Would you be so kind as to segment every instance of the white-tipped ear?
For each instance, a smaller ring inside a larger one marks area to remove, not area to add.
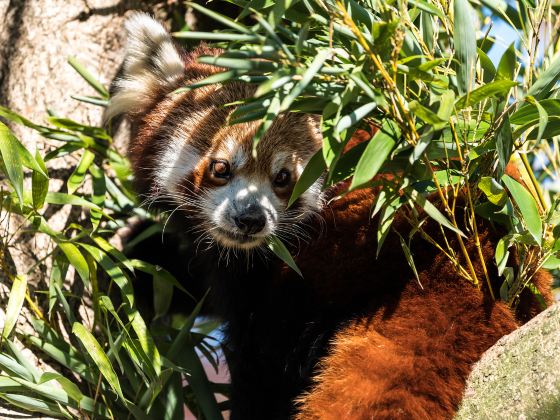
[[[106,120],[123,113],[140,113],[146,109],[157,94],[164,90],[172,89],[184,75],[184,64],[181,56],[176,48],[170,35],[160,24],[148,15],[143,13],[135,13],[127,21],[125,25],[128,35],[128,40],[122,76],[115,82],[115,93],[112,97],[104,116]]]

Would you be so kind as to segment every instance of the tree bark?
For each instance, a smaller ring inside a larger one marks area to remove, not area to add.
[[[456,420],[485,419],[560,419],[560,304],[557,303],[514,332],[503,338],[484,354],[482,358],[475,366],[469,378],[463,402],[456,416]]]

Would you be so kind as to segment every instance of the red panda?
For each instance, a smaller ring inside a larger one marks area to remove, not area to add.
[[[460,278],[448,258],[419,238],[411,242],[418,273],[418,282],[405,261],[397,233],[407,236],[411,226],[399,215],[377,259],[376,220],[370,217],[375,193],[369,189],[351,192],[336,200],[329,200],[345,190],[343,183],[321,193],[320,179],[288,211],[285,207],[294,185],[311,156],[322,146],[318,117],[288,112],[278,117],[257,145],[256,158],[252,153],[252,140],[259,123],[226,124],[234,107],[226,105],[252,95],[255,87],[239,82],[208,86],[174,94],[175,89],[201,80],[222,69],[196,62],[199,55],[217,55],[221,51],[202,46],[187,54],[175,46],[167,32],[150,17],[138,13],[128,21],[129,45],[122,73],[106,115],[126,114],[134,126],[129,151],[139,190],[149,201],[181,210],[187,227],[200,241],[208,241],[207,264],[195,274],[209,278],[214,310],[224,319],[231,377],[231,419],[368,419],[451,418],[459,404],[468,372],[484,351],[540,309],[530,294],[524,294],[517,315],[502,303],[493,301],[485,285],[479,290]],[[306,237],[308,242],[290,242],[303,278],[277,259],[255,259],[249,266],[234,255],[227,266],[219,261],[220,251],[261,253],[267,237],[273,234],[291,240]],[[493,246],[500,236],[481,223],[478,230],[495,292],[499,287],[497,271],[492,265]],[[535,283],[548,303],[550,276],[542,270],[535,275]],[[436,240],[442,232],[432,220],[425,227]],[[466,242],[469,253],[476,256],[474,243]],[[474,268],[482,279],[482,265],[476,261]],[[458,207],[457,220],[464,220]]]

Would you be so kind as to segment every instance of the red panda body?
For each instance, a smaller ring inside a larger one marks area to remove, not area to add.
[[[419,237],[410,243],[418,273],[418,281],[406,262],[397,232],[389,234],[377,259],[376,220],[370,217],[375,193],[371,190],[356,191],[329,202],[343,188],[342,184],[322,194],[317,183],[288,211],[286,201],[306,162],[322,144],[316,117],[289,113],[278,118],[258,145],[256,159],[251,152],[256,123],[225,125],[232,109],[223,106],[252,94],[253,89],[240,83],[206,87],[176,95],[169,95],[174,89],[216,73],[219,69],[195,63],[197,54],[217,54],[216,50],[200,49],[189,55],[180,55],[163,29],[147,16],[136,15],[129,24],[130,45],[124,72],[109,110],[109,116],[127,112],[135,127],[129,150],[141,195],[179,210],[194,236],[210,245],[206,255],[192,257],[209,262],[193,273],[210,281],[213,309],[225,320],[231,377],[231,419],[340,419],[451,418],[460,403],[464,384],[473,363],[500,338],[540,310],[530,295],[524,293],[518,314],[491,299],[487,287],[477,289],[458,276],[450,260]],[[253,258],[248,265],[246,256],[260,251],[267,236],[273,234],[287,238],[304,278],[274,258]],[[487,266],[492,267],[493,247],[499,236],[481,223],[479,233]],[[539,271],[534,282],[549,302],[550,275]],[[407,237],[410,225],[397,215],[394,229]],[[473,243],[466,243],[479,277],[483,277]],[[425,227],[436,240],[442,231],[432,220]],[[491,269],[493,288],[498,291],[499,275]]]

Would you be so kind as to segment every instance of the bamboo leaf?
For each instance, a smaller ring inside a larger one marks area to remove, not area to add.
[[[458,99],[455,105],[457,111],[474,105],[488,98],[500,95],[505,95],[512,87],[517,85],[516,82],[509,80],[500,80],[489,83],[478,88]]]
[[[42,169],[43,173],[37,171],[33,171],[32,176],[32,195],[33,207],[37,210],[42,208],[44,204],[46,196],[48,192],[49,183],[48,172],[44,162],[38,150],[37,150],[35,155],[35,159],[37,163]]]
[[[395,122],[387,119],[369,142],[356,167],[356,170],[350,188],[351,190],[360,188],[368,184],[377,173],[397,142],[400,136],[400,131]]]
[[[456,71],[457,75],[459,91],[463,94],[470,92],[474,81],[474,74],[477,52],[476,41],[473,11],[468,0],[454,0],[454,12],[455,26],[454,39],[455,53],[458,63]]]
[[[125,399],[121,388],[119,380],[109,360],[99,343],[91,333],[80,323],[74,323],[73,325],[72,332],[77,336],[103,376],[112,388],[123,401]]]
[[[4,324],[2,332],[2,338],[7,339],[15,326],[21,310],[27,289],[27,277],[23,275],[16,275],[13,280],[12,286],[10,292],[8,303],[5,314]]]
[[[89,277],[90,277],[89,267],[86,260],[77,247],[77,246],[70,242],[59,242],[58,245],[59,247],[67,257],[68,261],[75,269],[86,286],[89,287],[90,281]]]
[[[291,207],[296,200],[321,177],[326,168],[326,163],[323,156],[322,150],[318,150],[312,157],[307,164],[295,185],[288,203],[288,207]]]
[[[443,226],[444,226],[462,236],[466,237],[461,230],[455,227],[434,205],[426,199],[426,197],[414,189],[407,193],[411,200],[424,210],[430,217]]]
[[[68,179],[67,182],[68,193],[72,195],[83,182],[85,178],[86,173],[88,169],[92,164],[95,158],[95,154],[89,150],[84,150],[81,158],[78,164]]]
[[[267,238],[267,242],[268,248],[291,268],[299,275],[302,277],[304,276],[296,264],[287,248],[282,242],[282,241],[275,236],[272,235]]]
[[[532,236],[539,245],[542,243],[542,224],[536,201],[526,188],[521,184],[509,176],[504,174],[502,181],[506,186],[512,196],[520,211],[526,226]]]
[[[490,177],[482,177],[478,184],[479,187],[484,193],[490,202],[495,205],[502,207],[505,203],[507,199],[507,194],[504,189],[494,178]]]
[[[80,75],[88,84],[92,87],[105,99],[109,99],[109,93],[105,87],[80,63],[75,57],[68,58],[68,62]]]
[[[549,65],[547,69],[544,71],[536,78],[536,82],[531,86],[527,92],[527,95],[532,96],[538,100],[544,99],[550,96],[552,90],[560,77],[560,55],[557,55]]]

